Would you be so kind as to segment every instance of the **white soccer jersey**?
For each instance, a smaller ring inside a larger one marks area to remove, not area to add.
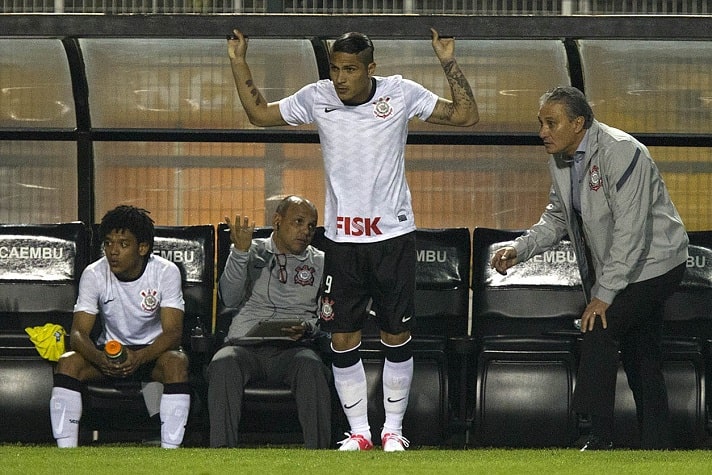
[[[282,117],[290,125],[317,123],[325,168],[326,196],[324,224],[326,237],[335,241],[346,242],[375,242],[395,237],[415,230],[410,191],[405,176],[404,154],[409,120],[415,116],[425,121],[434,109],[438,96],[412,81],[395,76],[375,77],[376,87],[373,97],[362,105],[351,106],[343,104],[336,93],[331,80],[322,80],[306,86],[296,93],[281,100],[279,104]]]
[[[152,254],[143,273],[138,279],[129,282],[119,281],[111,271],[107,259],[103,257],[87,267],[81,275],[78,298],[74,308],[75,312],[81,311],[96,315],[102,319],[102,331],[97,340],[98,345],[112,339],[127,345],[150,345],[162,332],[160,313],[160,307],[170,307],[184,311],[184,304],[180,271],[174,263],[157,255]]]

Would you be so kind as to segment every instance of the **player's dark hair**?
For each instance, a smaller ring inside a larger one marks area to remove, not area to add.
[[[569,86],[558,86],[546,92],[540,99],[540,107],[546,103],[560,103],[564,105],[568,117],[571,121],[580,116],[584,117],[584,129],[590,128],[594,118],[593,111],[584,94],[577,88]]]
[[[139,243],[148,243],[149,247],[149,256],[153,249],[155,231],[153,219],[149,216],[150,212],[144,209],[128,205],[120,205],[104,214],[99,227],[99,236],[104,240],[107,235],[113,231],[119,231],[128,230],[134,235]]]
[[[339,52],[358,55],[359,57],[366,66],[373,62],[374,54],[374,48],[372,43],[368,36],[359,32],[348,32],[336,39],[332,45],[331,50],[332,53]]]

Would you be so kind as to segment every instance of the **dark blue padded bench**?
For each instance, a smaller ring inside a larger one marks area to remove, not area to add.
[[[554,249],[509,269],[507,276],[502,276],[489,267],[495,249],[508,244],[523,232],[478,227],[473,231],[472,332],[476,345],[472,364],[477,368],[471,438],[474,444],[484,446],[529,447],[568,446],[578,437],[577,421],[571,405],[576,369],[576,329],[573,322],[581,315],[585,301],[571,243],[563,241]]]
[[[0,422],[0,441],[19,442],[53,442],[49,414],[49,404],[54,364],[42,359],[24,329],[50,323],[59,324],[69,333],[81,273],[90,260],[89,232],[82,222],[40,225],[0,225]],[[70,342],[65,338],[67,347]]]
[[[415,309],[411,343],[414,354],[414,373],[409,402],[403,422],[403,431],[413,445],[436,446],[448,443],[450,436],[459,431],[461,426],[452,423],[460,419],[461,393],[464,389],[459,375],[464,374],[459,346],[468,340],[469,312],[470,300],[469,295],[471,242],[470,231],[466,228],[441,228],[437,229],[419,228],[415,231],[417,252]],[[384,359],[379,333],[375,327],[367,324],[364,330],[361,351],[369,382],[369,418],[373,432],[378,434],[385,419],[381,379]]]
[[[667,386],[672,442],[674,448],[688,449],[702,447],[706,442],[707,411],[706,406],[706,379],[705,368],[710,366],[706,361],[708,342],[712,335],[712,232],[708,231],[688,232],[690,238],[689,257],[683,282],[678,290],[667,302],[665,308],[665,323],[663,337],[663,350],[664,354],[663,373]],[[616,392],[614,443],[617,447],[639,448],[639,435],[635,403],[628,385],[625,373],[621,365],[618,374]]]
[[[466,228],[447,229],[417,229],[416,234],[418,260],[416,270],[416,299],[415,326],[413,330],[413,344],[415,355],[415,374],[409,404],[404,421],[404,432],[414,445],[439,445],[445,440],[451,415],[448,380],[448,360],[449,339],[467,335],[469,311],[469,291],[470,233]],[[301,444],[301,430],[295,415],[294,402],[288,387],[268,387],[263,384],[246,387],[244,416],[241,422],[241,439],[248,441],[283,441]],[[364,329],[361,352],[369,384],[369,417],[374,433],[378,433],[385,417],[383,413],[381,377],[383,362],[383,355],[377,329],[371,324]],[[218,280],[227,259],[230,243],[228,229],[222,222],[218,227]],[[215,333],[217,344],[225,337],[233,312],[218,303]],[[349,429],[334,393],[334,438],[339,440],[342,433]],[[324,229],[319,226],[312,244],[318,248],[323,247]],[[271,227],[255,229],[254,237],[270,236]],[[282,427],[287,435],[264,433],[268,427]],[[324,357],[327,365],[329,360],[329,349],[325,348]]]

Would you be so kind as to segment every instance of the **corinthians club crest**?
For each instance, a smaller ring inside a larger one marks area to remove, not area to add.
[[[147,289],[140,292],[142,298],[141,307],[146,311],[151,312],[155,310],[158,306],[159,302],[156,296],[158,291],[154,289]]]
[[[393,109],[389,102],[391,98],[387,97],[384,98],[382,97],[373,103],[374,105],[374,113],[377,117],[382,118],[386,118],[392,114]]]
[[[294,279],[294,283],[304,286],[313,286],[315,280],[314,275],[317,272],[314,268],[307,265],[303,265],[296,268],[296,273]]]
[[[602,180],[600,172],[598,167],[595,165],[590,168],[589,173],[589,186],[592,191],[598,191],[602,186]]]
[[[321,303],[319,315],[320,319],[325,321],[329,321],[334,319],[334,311],[333,307],[334,301],[327,296],[325,296],[321,299]]]

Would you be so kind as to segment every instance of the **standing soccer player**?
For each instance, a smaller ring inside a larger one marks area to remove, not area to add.
[[[470,86],[454,57],[454,39],[441,37],[431,28],[433,49],[442,66],[449,85],[452,99],[441,98],[419,84],[396,75],[386,77],[374,76],[373,44],[366,35],[356,32],[347,33],[335,40],[330,49],[330,80],[320,80],[277,102],[268,103],[254,84],[246,59],[247,39],[238,29],[228,43],[228,53],[239,97],[251,123],[259,127],[317,123],[325,168],[326,196],[324,227],[327,238],[323,288],[320,306],[321,329],[332,333],[333,367],[335,386],[350,426],[348,437],[340,443],[340,450],[354,451],[373,449],[372,437],[367,415],[367,383],[364,368],[358,350],[361,343],[361,331],[369,314],[375,314],[386,356],[382,375],[386,419],[380,436],[384,451],[402,451],[410,444],[402,434],[402,421],[407,407],[413,372],[412,350],[409,345],[414,306],[416,249],[415,244],[415,225],[410,193],[405,176],[404,154],[409,120],[415,116],[429,123],[467,127],[479,121],[477,105]]]

